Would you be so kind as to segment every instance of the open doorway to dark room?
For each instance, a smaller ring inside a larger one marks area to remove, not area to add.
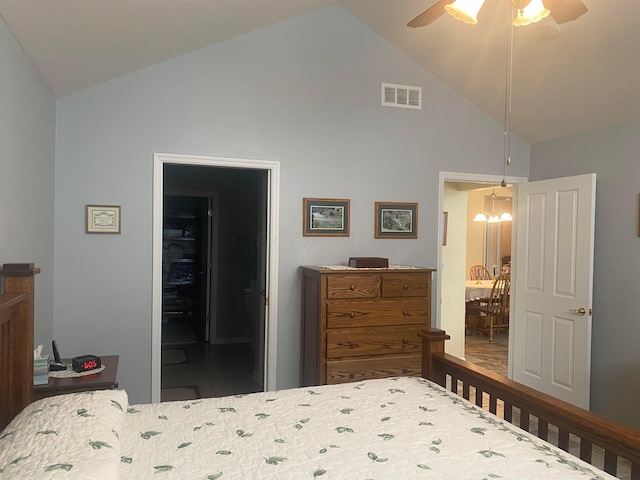
[[[263,187],[266,171],[220,167],[166,164],[164,168],[163,236],[162,365],[161,401],[223,396],[263,390],[264,366],[264,300],[261,289],[265,258],[262,242],[264,236],[263,228],[267,202]]]

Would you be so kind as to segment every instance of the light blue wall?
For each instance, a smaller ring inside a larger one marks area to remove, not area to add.
[[[354,255],[386,256],[393,262],[435,267],[437,254],[438,178],[439,170],[502,174],[502,128],[340,7],[334,5],[168,61],[57,100],[55,329],[72,353],[120,354],[119,383],[128,391],[133,402],[149,402],[151,381],[152,155],[157,152],[272,160],[281,162],[279,295],[277,387],[298,386],[300,371],[300,265],[342,263]],[[309,238],[302,235],[302,197],[351,198],[351,236],[347,238]],[[418,240],[374,240],[372,231],[375,201],[419,202]],[[122,204],[122,235],[84,235],[84,204]],[[381,81],[422,87],[424,108],[420,111],[379,106]],[[529,146],[514,138],[514,163],[507,175],[528,176]]]
[[[42,271],[36,278],[35,313],[35,342],[48,346],[53,335],[54,179],[55,98],[0,16],[0,264],[9,263],[34,262]]]
[[[640,122],[633,122],[533,146],[531,161],[531,179],[536,180],[596,172],[596,207],[594,273],[591,408],[598,413],[640,429],[640,416],[637,409],[640,401],[640,350],[637,345],[640,338],[639,300],[640,294],[640,239],[638,233],[640,178]]]

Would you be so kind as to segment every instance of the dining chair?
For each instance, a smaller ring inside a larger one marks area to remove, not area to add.
[[[473,335],[477,331],[479,331],[478,327],[481,314],[479,308],[481,304],[481,300],[471,300],[465,302],[465,335]]]
[[[497,277],[494,282],[490,296],[485,305],[478,306],[480,317],[477,328],[483,334],[489,337],[489,341],[493,343],[494,331],[508,329],[509,325],[509,309],[510,287],[510,273],[504,273]]]
[[[491,280],[491,276],[490,273],[486,267],[477,263],[476,265],[471,266],[469,274],[471,280]]]

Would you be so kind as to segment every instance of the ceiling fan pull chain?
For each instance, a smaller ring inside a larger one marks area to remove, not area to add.
[[[511,130],[510,126],[511,120],[512,81],[513,45],[513,24],[511,20],[513,16],[513,10],[510,9],[509,18],[510,16],[510,23],[506,53],[505,92],[504,136],[503,142],[503,178],[501,184],[502,187],[506,187],[506,166],[511,165],[511,157],[510,152],[511,140],[510,142]]]

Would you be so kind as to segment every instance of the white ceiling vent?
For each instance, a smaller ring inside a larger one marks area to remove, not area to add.
[[[390,106],[417,109],[422,109],[422,88],[418,87],[399,85],[386,83],[382,83],[381,94],[381,102],[383,106]]]

